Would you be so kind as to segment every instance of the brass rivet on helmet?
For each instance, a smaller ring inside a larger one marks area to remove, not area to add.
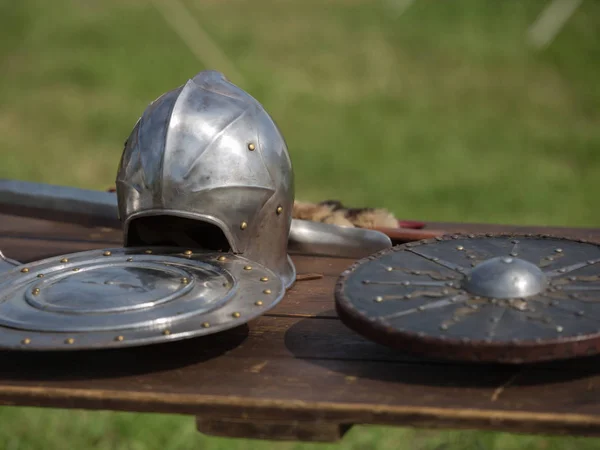
[[[111,254],[111,252],[109,251],[104,251],[103,254],[103,256],[110,256]]]
[[[237,318],[238,318],[242,315],[238,312],[234,312],[232,315],[232,317]]]
[[[253,143],[249,143],[251,144],[248,144],[248,148],[250,151],[254,151],[255,149],[255,145]]]
[[[245,230],[246,229],[248,225],[247,222],[243,221],[242,223],[241,221],[240,228],[241,230]]]
[[[276,214],[279,215],[283,212],[283,208],[282,206],[278,206],[276,209]]]

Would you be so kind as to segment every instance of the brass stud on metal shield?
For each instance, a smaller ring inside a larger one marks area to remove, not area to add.
[[[40,293],[40,289],[38,288],[36,288],[32,290],[32,294],[34,295],[38,295]]]
[[[190,250],[186,250],[185,252],[184,250],[184,255],[188,256],[192,255],[192,251]]]
[[[30,338],[26,338],[21,341],[22,344],[27,345],[31,343],[31,339]]]
[[[73,338],[69,338],[65,340],[65,343],[70,345],[74,343],[75,341],[75,339]]]
[[[171,334],[171,331],[169,329],[165,329],[162,333],[163,335],[167,336]]]
[[[146,252],[144,253],[148,254],[152,254],[152,250],[149,249],[144,251]]]
[[[265,294],[270,294],[272,293],[271,289],[266,289],[262,292]]]
[[[21,272],[24,273],[28,273],[29,271],[29,269],[28,268],[25,268],[21,269]]]
[[[283,208],[282,206],[278,206],[276,209],[276,214],[279,215],[283,212]]]
[[[216,259],[219,261],[221,261],[221,262],[226,260],[226,257],[224,256],[220,256]]]
[[[246,266],[244,266],[244,270],[248,271],[251,270],[252,270],[252,266],[248,265]]]
[[[255,145],[253,143],[249,143],[251,144],[248,144],[248,148],[250,151],[254,151],[255,149]]]
[[[103,254],[103,256],[110,256],[111,254],[111,252],[109,251],[104,251]]]
[[[240,229],[243,230],[245,230],[246,229],[248,225],[247,223],[248,222],[242,221],[240,225]]]
[[[115,337],[115,341],[122,342],[124,339],[124,337],[120,335]]]
[[[237,318],[238,318],[242,315],[238,312],[234,312],[233,314],[232,312],[232,317]]]
[[[260,280],[262,282],[266,282],[270,279],[267,277],[261,277]]]
[[[59,261],[62,263],[66,263],[68,262],[68,258],[64,258]]]
[[[258,306],[262,306],[263,304],[263,302],[259,300],[255,302],[255,305]]]
[[[204,322],[203,324],[202,322],[202,327],[204,328],[208,328],[210,327],[210,323],[208,322]]]

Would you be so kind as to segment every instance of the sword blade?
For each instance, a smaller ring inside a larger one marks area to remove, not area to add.
[[[15,180],[0,180],[0,208],[3,213],[19,216],[77,224],[92,227],[99,227],[120,228],[118,215],[116,195],[113,193],[61,186]]]
[[[116,195],[112,193],[78,188],[15,180],[0,180],[0,212],[23,217],[28,217],[75,224],[91,227],[99,227],[120,228]],[[361,258],[392,246],[390,238],[383,233],[367,229],[342,227],[335,225],[296,219],[292,219],[288,247],[290,253],[353,258]]]

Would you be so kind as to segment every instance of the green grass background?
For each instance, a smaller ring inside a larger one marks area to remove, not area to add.
[[[402,218],[457,221],[580,226],[600,225],[597,195],[600,172],[600,2],[586,0],[548,48],[537,52],[527,45],[527,30],[548,1],[544,0],[462,0],[446,1],[418,0],[399,16],[396,0],[184,0],[193,17],[224,52],[243,78],[231,80],[255,96],[276,119],[288,142],[296,174],[297,198],[307,200],[339,199],[352,206],[385,206]],[[196,58],[149,0],[0,0],[0,177],[104,189],[113,183],[123,143],[142,111],[152,100],[206,68],[223,69]],[[565,449],[600,449],[600,440],[522,436],[477,432],[448,432],[356,426],[339,445],[278,444],[204,437],[196,433],[192,418],[136,414],[0,408],[0,449],[264,449]]]

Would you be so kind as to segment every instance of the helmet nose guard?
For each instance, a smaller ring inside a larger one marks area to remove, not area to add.
[[[226,79],[219,71],[205,71],[198,74],[184,85],[167,92],[150,104],[136,124],[126,143],[118,170],[116,182],[119,212],[123,227],[125,246],[150,244],[139,232],[140,226],[131,226],[154,216],[185,218],[189,223],[209,224],[219,230],[229,245],[230,250],[270,269],[282,279],[287,288],[295,281],[296,271],[287,251],[294,199],[294,175],[286,143],[276,124],[258,101]],[[214,239],[215,234],[198,232],[194,235],[198,246],[210,248],[213,244],[203,239]]]

